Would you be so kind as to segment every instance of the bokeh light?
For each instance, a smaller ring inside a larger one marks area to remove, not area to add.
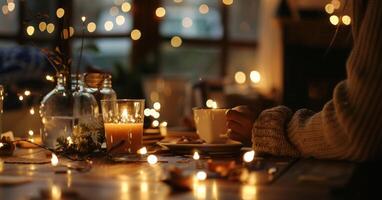
[[[114,25],[112,21],[106,21],[104,25],[105,30],[107,31],[111,31],[113,29]]]
[[[127,2],[125,2],[121,5],[121,9],[122,11],[127,13],[128,12],[131,10],[131,4]]]
[[[155,12],[157,17],[164,17],[166,13],[166,12],[165,8],[161,7],[158,7]]]
[[[204,4],[201,4],[199,7],[199,12],[202,14],[207,14],[209,12],[209,8],[208,5]]]
[[[131,34],[131,39],[134,40],[139,40],[141,38],[141,34],[140,30],[136,29],[134,29],[133,31],[132,29],[130,36]]]
[[[332,15],[332,17],[331,15],[329,19],[331,24],[334,25],[338,25],[339,21],[339,17],[335,15]]]
[[[26,30],[27,34],[30,36],[32,36],[34,34],[35,28],[32,26],[28,26]]]
[[[125,17],[122,15],[120,15],[116,17],[116,24],[120,26],[124,24],[125,22]]]
[[[261,76],[259,72],[255,70],[253,71],[251,71],[250,74],[250,78],[253,83],[259,83],[261,79]]]
[[[176,36],[172,37],[170,42],[172,47],[175,47],[176,48],[181,46],[182,44],[182,40],[179,36]]]
[[[240,71],[239,71],[235,73],[234,78],[236,83],[240,84],[244,84],[246,81],[246,76],[244,72]]]
[[[58,18],[62,18],[64,16],[65,12],[66,11],[62,8],[58,8],[56,11],[56,15]]]
[[[190,28],[193,24],[193,20],[191,18],[187,17],[183,18],[182,22],[182,26],[186,28]]]
[[[345,25],[350,25],[351,23],[351,17],[347,15],[343,15],[345,16],[342,16],[342,23]]]

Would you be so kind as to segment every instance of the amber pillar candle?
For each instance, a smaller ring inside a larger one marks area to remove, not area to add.
[[[143,123],[105,123],[105,133],[107,148],[109,151],[112,147],[113,149],[110,153],[122,153],[135,154],[142,146],[143,127]]]

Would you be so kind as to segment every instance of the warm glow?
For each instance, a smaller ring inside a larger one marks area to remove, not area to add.
[[[111,7],[109,12],[111,16],[117,16],[119,12],[119,11],[118,7],[114,6],[112,7]]]
[[[246,76],[244,72],[240,71],[239,71],[235,73],[234,78],[236,83],[240,84],[244,84],[246,81]]]
[[[119,25],[123,25],[125,22],[125,17],[122,15],[120,15],[116,17],[116,24]]]
[[[69,27],[69,35],[71,38],[74,34],[74,28],[73,27]]]
[[[15,3],[13,2],[9,2],[8,4],[8,8],[9,12],[12,12],[15,8]]]
[[[141,34],[140,30],[136,29],[135,29],[131,31],[131,39],[134,40],[139,40],[141,38]]]
[[[330,14],[334,13],[334,9],[335,11],[333,4],[329,3],[330,4],[326,4],[325,9],[325,11],[329,14]]]
[[[182,40],[179,36],[176,36],[172,37],[170,42],[172,47],[175,47],[176,48],[181,46],[182,44]]]
[[[245,153],[244,152],[243,159],[244,161],[248,163],[253,161],[255,155],[255,151],[251,150],[253,151],[249,151]]]
[[[200,156],[198,152],[196,152],[198,151],[194,152],[193,157],[194,160],[199,160],[200,158]]]
[[[341,2],[338,0],[332,0],[331,4],[333,5],[335,9],[339,9],[341,5]]]
[[[46,75],[46,80],[53,82],[54,82],[54,77],[50,75]]]
[[[35,28],[32,26],[28,26],[26,30],[27,34],[30,36],[32,36],[34,34]]]
[[[197,180],[202,181],[206,180],[207,178],[207,173],[203,171],[198,171],[196,174],[196,176]]]
[[[34,134],[33,130],[29,130],[28,133],[29,136],[33,136]]]
[[[182,0],[174,0],[175,3],[182,3],[184,1]]]
[[[51,161],[51,165],[53,166],[57,166],[59,161],[57,156],[55,155],[57,154],[52,153]]]
[[[111,31],[112,30],[114,25],[112,21],[106,21],[104,25],[105,30],[107,31]]]
[[[142,155],[146,155],[148,152],[146,147],[141,147],[143,148],[139,149],[137,153]]]
[[[4,144],[0,142],[0,147],[1,149],[4,145]]]
[[[158,102],[156,102],[153,104],[153,108],[156,110],[160,110],[161,106],[162,105]]]
[[[166,121],[162,121],[164,122],[160,123],[160,126],[163,127],[167,127],[168,123]]]
[[[158,161],[158,160],[157,156],[153,155],[149,155],[147,158],[147,162],[152,165],[157,163]]]
[[[127,109],[123,109],[122,114],[121,112],[121,117],[123,121],[126,121],[128,118],[128,113]]]
[[[187,17],[183,18],[182,22],[182,26],[186,28],[190,28],[193,24],[193,22],[191,18]]]
[[[254,70],[255,71],[251,71],[250,74],[250,78],[253,83],[259,83],[261,79],[260,73],[259,72]]]
[[[58,8],[56,12],[56,16],[59,18],[62,18],[64,16],[65,12],[66,11],[62,8]]]
[[[93,32],[96,30],[96,24],[93,22],[91,22],[87,24],[87,28],[88,32],[92,33]]]
[[[39,30],[42,32],[46,30],[47,26],[46,22],[40,22],[39,25]]]
[[[51,199],[56,200],[62,199],[61,198],[62,194],[61,189],[59,186],[55,185],[53,185],[51,189]]]
[[[153,128],[154,127],[158,127],[159,125],[159,121],[158,120],[154,120],[152,123]]]
[[[31,92],[29,90],[25,90],[24,93],[25,96],[27,96],[31,95]]]
[[[69,146],[73,144],[73,141],[71,137],[69,135],[66,139],[69,145]]]
[[[232,5],[233,4],[233,0],[222,0],[223,4],[226,5]]]
[[[339,21],[339,20],[338,16],[334,15],[332,15],[332,17],[331,15],[329,19],[331,23],[331,24],[336,25],[338,25]]]
[[[34,115],[35,113],[35,111],[33,107],[29,110],[29,111],[31,115]]]
[[[148,117],[151,115],[151,110],[149,108],[145,108],[147,109],[144,109],[144,114],[147,118]]]
[[[121,6],[122,11],[125,12],[129,12],[131,9],[131,4],[127,2],[124,2]]]
[[[47,32],[49,33],[53,33],[55,28],[54,24],[53,23],[49,23],[48,25],[47,23]]]
[[[157,17],[164,17],[166,13],[166,12],[165,8],[161,7],[158,7],[155,12]]]
[[[158,119],[160,117],[160,113],[156,111],[154,112],[153,112],[152,116],[156,119]]]
[[[214,102],[212,99],[208,99],[206,102],[206,106],[209,108],[211,108]]]
[[[199,7],[199,12],[202,14],[207,14],[209,12],[209,8],[208,5],[204,4],[201,4]]]
[[[344,15],[342,18],[342,23],[345,25],[350,25],[351,23],[351,17],[347,15]]]
[[[243,200],[248,200],[257,199],[257,189],[255,185],[250,185],[246,184],[248,185],[242,185],[241,190],[241,196]]]
[[[20,102],[21,100],[22,102],[24,98],[21,94],[19,97]]]

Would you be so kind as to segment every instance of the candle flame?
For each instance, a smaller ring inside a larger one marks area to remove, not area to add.
[[[146,147],[142,147],[142,148],[138,150],[138,154],[145,155],[147,154],[147,148]]]
[[[59,161],[57,156],[53,153],[52,152],[51,162],[52,166],[57,166]]]
[[[253,161],[255,155],[255,151],[253,150],[251,151],[247,151],[249,152],[244,153],[243,158],[244,161],[248,163]]]
[[[207,173],[203,171],[198,171],[196,174],[196,176],[197,180],[201,181],[206,180],[207,176]]]
[[[149,155],[147,159],[147,162],[151,165],[155,164],[159,161],[158,160],[157,156],[153,155]]]
[[[200,158],[200,156],[198,152],[194,152],[193,157],[194,160],[199,160]]]

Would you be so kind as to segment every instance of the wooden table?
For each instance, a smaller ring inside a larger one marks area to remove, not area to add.
[[[322,199],[356,197],[351,192],[360,193],[345,188],[358,187],[351,184],[357,171],[360,167],[356,164],[348,162],[308,160],[295,160],[288,158],[263,158],[263,169],[255,171],[255,175],[251,183],[234,182],[222,179],[210,179],[192,184],[193,190],[185,192],[175,192],[166,184],[161,181],[166,175],[166,169],[174,165],[185,170],[185,172],[194,173],[195,164],[191,157],[173,156],[161,156],[159,160],[166,161],[153,165],[146,163],[112,163],[95,160],[90,171],[83,173],[72,170],[67,174],[66,168],[54,167],[49,164],[4,164],[2,171],[0,166],[0,180],[8,176],[26,177],[31,182],[9,186],[0,186],[0,200],[25,199],[41,199],[41,193],[50,193],[53,197],[73,190],[78,196],[74,199],[120,199],[124,200],[151,199],[269,199]],[[18,156],[24,156],[32,158],[44,158],[49,161],[46,152],[36,149],[19,149],[14,153]],[[271,166],[279,168],[277,176],[270,176],[267,171]],[[60,162],[72,165],[79,164],[74,162],[68,162],[60,157]]]

